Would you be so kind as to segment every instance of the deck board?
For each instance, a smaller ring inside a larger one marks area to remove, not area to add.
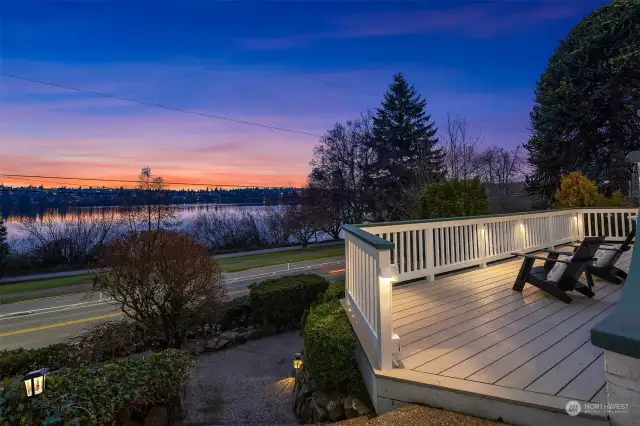
[[[498,263],[494,266],[446,275],[431,282],[421,281],[394,287],[392,315],[394,330],[401,338],[401,350],[396,359],[403,370],[420,374],[433,374],[447,379],[481,383],[533,395],[544,395],[596,402],[606,402],[605,376],[601,350],[590,344],[590,329],[609,314],[619,297],[622,287],[595,279],[596,296],[590,299],[576,292],[570,292],[574,303],[566,304],[528,284],[522,293],[513,291],[512,287],[522,261],[517,259]],[[628,270],[631,253],[626,252],[616,266]]]

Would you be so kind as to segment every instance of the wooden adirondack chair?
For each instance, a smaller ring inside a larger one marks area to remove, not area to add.
[[[599,249],[605,252],[610,252],[609,255],[605,255],[600,263],[597,261],[587,266],[588,271],[593,275],[617,285],[622,284],[627,277],[627,273],[615,266],[622,254],[630,249],[634,239],[636,230],[634,228],[620,245],[608,242],[603,242]],[[575,247],[575,251],[580,246],[576,244]],[[598,257],[596,253],[595,257]]]
[[[525,258],[512,289],[521,293],[526,283],[533,285],[567,303],[571,303],[572,300],[566,292],[575,290],[591,298],[595,295],[591,289],[593,285],[593,279],[586,267],[594,261],[594,256],[605,237],[586,237],[573,253],[565,253],[550,251],[550,253],[558,253],[548,257],[519,253],[511,253],[517,256]],[[537,259],[546,261],[543,266],[534,267],[534,263]],[[549,277],[558,263],[565,266],[559,266],[554,278]],[[584,272],[586,276],[587,286],[578,280]],[[560,259],[559,254],[567,254],[572,257],[565,259]]]

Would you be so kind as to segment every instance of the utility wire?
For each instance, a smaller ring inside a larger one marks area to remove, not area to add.
[[[33,175],[11,174],[0,174],[1,177],[18,178],[16,179],[25,178],[55,179],[82,181],[113,182],[111,183],[134,183],[138,184],[139,180],[108,179],[100,178],[85,178],[75,177],[53,176]],[[174,182],[164,182],[165,185],[183,185],[196,186],[217,187],[246,188],[253,189],[251,188],[266,189],[294,189],[296,188],[284,186],[262,187],[258,185],[242,185],[224,184],[202,183]]]
[[[232,122],[284,132],[322,138],[323,136],[318,134],[259,123],[222,116],[213,114],[205,113],[169,106],[151,102],[138,100],[134,99],[105,93],[92,91],[45,81],[30,78],[1,72],[0,75],[10,78],[59,88],[109,98],[130,102],[152,107],[185,113]]]

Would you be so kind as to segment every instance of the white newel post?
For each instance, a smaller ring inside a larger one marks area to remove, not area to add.
[[[482,261],[479,265],[479,269],[483,269],[487,267],[486,261],[487,253],[486,255],[488,235],[487,231],[487,227],[485,223],[483,223],[478,226],[479,230],[478,235],[478,240],[479,238],[478,244],[479,256]]]
[[[434,242],[433,240],[434,230],[431,228],[425,230],[425,234],[426,242],[425,246],[426,268],[426,277],[427,281],[434,281],[435,277],[434,270]]]
[[[394,280],[397,280],[398,273],[395,265],[391,265],[390,258],[390,250],[378,250],[379,255],[378,264],[379,265],[378,276],[379,285],[377,286],[379,306],[378,312],[379,316],[378,321],[378,352],[379,368],[383,370],[394,368],[392,360],[393,350],[392,301],[392,287]]]

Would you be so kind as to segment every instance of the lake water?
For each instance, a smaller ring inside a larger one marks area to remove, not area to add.
[[[3,217],[7,226],[9,244],[14,248],[22,236],[19,226],[21,220],[26,217],[30,217],[40,222],[47,221],[61,221],[75,218],[81,216],[111,217],[113,215],[117,217],[125,215],[130,209],[114,206],[108,207],[98,207],[72,208],[65,211],[58,209],[48,209],[42,212],[33,213],[35,212],[12,214],[7,214]],[[219,204],[188,204],[186,205],[178,205],[179,212],[178,213],[179,226],[185,228],[200,214],[215,213],[215,212],[238,213],[245,211],[258,213],[267,209],[279,208],[279,206],[249,205]]]

